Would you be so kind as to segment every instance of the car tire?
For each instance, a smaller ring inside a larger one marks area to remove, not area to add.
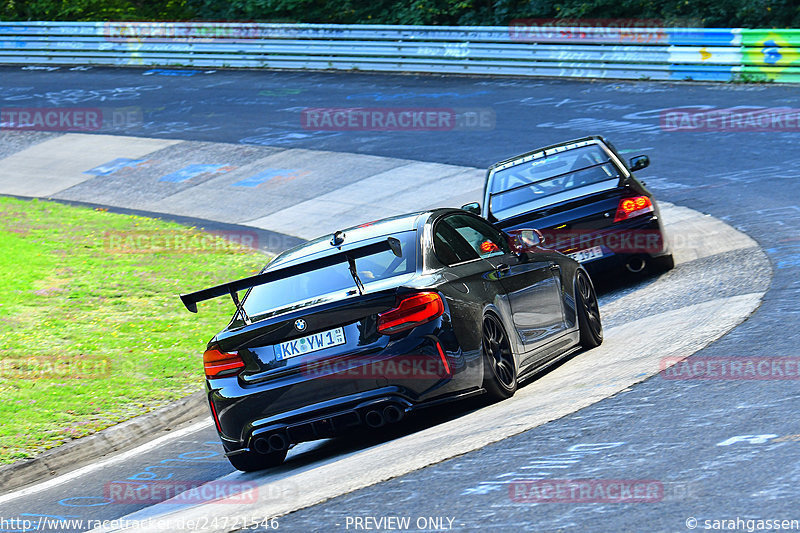
[[[673,269],[675,265],[674,258],[672,254],[651,258],[650,262],[651,266],[651,271],[654,273],[663,273]]]
[[[278,466],[283,463],[287,454],[287,450],[280,452],[273,452],[266,454],[261,454],[249,451],[226,457],[233,467],[240,471],[249,472],[261,470],[272,467]]]
[[[493,314],[486,314],[483,319],[482,338],[482,348],[484,359],[484,375],[483,386],[492,401],[499,401],[513,396],[518,386],[516,365],[508,336],[499,318]]]
[[[575,289],[577,314],[580,336],[580,343],[583,348],[590,349],[599,346],[603,340],[603,332],[598,303],[595,291],[590,278],[584,271],[579,270],[576,276]]]

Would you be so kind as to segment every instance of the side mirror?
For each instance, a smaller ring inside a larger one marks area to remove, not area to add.
[[[649,157],[645,155],[640,155],[634,157],[630,159],[629,164],[630,170],[635,171],[643,169],[649,166],[650,162]]]
[[[460,209],[479,215],[481,214],[481,207],[479,203],[477,202],[474,202],[463,205]]]
[[[545,241],[544,235],[538,229],[517,229],[507,232],[509,244],[513,252],[518,253],[524,253],[544,245]]]

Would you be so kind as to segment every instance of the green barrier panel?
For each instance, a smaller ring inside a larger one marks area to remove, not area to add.
[[[747,76],[761,76],[757,81],[798,82],[797,67],[800,67],[800,29],[742,29],[742,61],[743,67],[742,72]]]
[[[800,83],[800,65],[796,66],[780,67],[752,66],[745,66],[740,69],[738,73],[738,79],[742,81],[751,82],[759,82],[772,81],[786,83]]]

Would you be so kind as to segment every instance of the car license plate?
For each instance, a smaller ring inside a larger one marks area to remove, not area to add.
[[[602,257],[604,256],[601,246],[596,246],[591,248],[567,254],[571,258],[579,262],[585,262],[594,259]]]
[[[275,356],[278,361],[283,360],[339,345],[345,344],[344,328],[340,327],[334,329],[321,332],[278,344],[274,346]]]

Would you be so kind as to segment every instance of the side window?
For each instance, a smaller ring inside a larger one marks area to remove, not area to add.
[[[447,223],[452,226],[455,230],[481,258],[485,258],[504,254],[510,252],[510,248],[504,234],[487,223],[476,217],[458,214],[450,216],[446,219]]]
[[[472,260],[477,259],[478,255],[473,249],[448,223],[449,218],[437,223],[434,230],[434,251],[438,259],[447,266]]]

